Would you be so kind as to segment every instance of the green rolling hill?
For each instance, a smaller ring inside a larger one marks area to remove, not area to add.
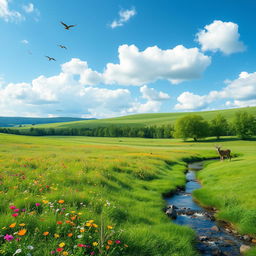
[[[117,127],[123,126],[140,127],[158,125],[156,126],[172,124],[179,118],[185,115],[190,114],[196,114],[200,115],[207,120],[212,120],[219,112],[224,116],[231,122],[234,117],[235,113],[239,110],[247,111],[252,114],[256,117],[256,107],[246,107],[248,108],[232,109],[220,110],[212,111],[190,112],[168,113],[162,113],[140,114],[132,115],[114,118],[103,119],[91,120],[86,120],[70,122],[55,123],[35,125],[32,127],[37,128],[91,128],[100,127],[119,126]]]

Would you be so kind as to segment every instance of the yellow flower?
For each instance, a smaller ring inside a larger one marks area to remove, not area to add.
[[[83,229],[80,229],[81,234],[82,233],[85,232],[85,229],[81,228]]]
[[[59,247],[62,248],[65,246],[65,243],[63,242],[59,244]]]
[[[87,222],[92,223],[94,222],[94,220],[90,220]]]
[[[81,211],[80,213],[79,211],[78,215],[82,215]]]
[[[47,200],[42,200],[42,201],[44,204],[48,204],[50,202]]]
[[[61,254],[65,256],[69,255],[70,254],[66,251],[65,251]]]
[[[45,232],[43,232],[44,237],[45,236],[49,235],[49,232],[47,231]]]
[[[24,223],[20,223],[22,224],[19,224],[19,226],[23,227],[27,224]]]
[[[94,246],[98,246],[98,242],[93,242],[92,245]]]
[[[26,234],[27,230],[25,229],[21,229],[18,233],[19,236],[24,236]]]
[[[10,228],[14,228],[16,225],[16,223],[13,223],[9,225]]]
[[[55,239],[56,238],[59,238],[61,236],[58,234],[54,234]]]
[[[72,214],[76,213],[74,212],[76,211],[71,211]]]
[[[3,230],[7,229],[5,228],[7,227],[2,227]]]
[[[92,224],[88,222],[85,224],[85,226],[90,227],[92,226]]]
[[[106,227],[109,229],[113,229],[113,227],[109,225]]]
[[[63,200],[59,200],[58,203],[62,204],[66,201]]]
[[[111,240],[109,240],[107,241],[108,245],[112,245],[113,243],[113,241]]]

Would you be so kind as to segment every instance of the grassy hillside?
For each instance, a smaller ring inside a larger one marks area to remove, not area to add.
[[[174,225],[162,212],[165,203],[161,195],[185,184],[184,172],[186,164],[181,160],[193,157],[217,157],[213,142],[183,142],[179,140],[121,138],[67,137],[30,137],[0,134],[0,214],[0,255],[13,255],[17,249],[22,249],[24,255],[31,253],[36,256],[50,255],[50,251],[63,250],[56,255],[81,255],[85,252],[94,252],[97,256],[100,249],[105,249],[101,255],[162,256],[193,256],[198,255],[193,248],[194,233],[190,228]],[[239,228],[239,219],[236,215],[241,213],[238,209],[242,210],[245,215],[255,211],[256,199],[255,181],[256,176],[253,172],[256,160],[252,153],[256,146],[256,141],[241,141],[232,138],[222,143],[223,147],[230,147],[234,153],[244,153],[241,157],[229,162],[211,164],[216,171],[211,170],[209,181],[217,174],[217,183],[223,184],[214,191],[216,200],[225,193],[225,202],[235,202],[232,208],[235,223]],[[241,231],[250,233],[256,236],[254,215],[248,215],[247,222]],[[243,204],[240,200],[245,194],[245,190],[238,186],[239,181],[244,184],[251,196],[246,196],[247,203]],[[11,243],[4,239],[6,235],[15,237]],[[202,172],[203,183],[207,190],[207,180]],[[226,193],[228,188],[233,186],[233,192]],[[219,205],[225,210],[230,204]],[[221,166],[225,169],[222,176],[218,176],[222,171]],[[244,171],[239,171],[242,165]]]
[[[39,128],[47,128],[51,127],[56,128],[86,128],[84,127],[91,128],[97,127],[120,126],[139,126],[141,127],[146,126],[159,125],[163,125],[174,124],[175,120],[189,113],[183,112],[181,113],[163,113],[143,114],[131,115],[122,117],[106,119],[93,120],[81,121],[62,123],[57,123],[41,125],[33,126]],[[197,112],[193,112],[193,114],[198,114],[202,116],[207,120],[214,118],[217,113],[221,113],[230,121],[234,116],[235,112],[240,109],[227,109],[229,110],[207,111]],[[256,107],[249,107],[247,108],[243,108],[240,110],[245,110],[255,115],[256,117]]]

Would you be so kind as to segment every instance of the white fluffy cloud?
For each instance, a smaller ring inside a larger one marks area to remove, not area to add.
[[[177,46],[172,49],[162,50],[156,46],[147,48],[143,51],[141,51],[134,45],[121,45],[118,50],[119,56],[119,64],[108,63],[102,73],[89,69],[86,61],[81,65],[84,70],[81,80],[82,83],[90,85],[102,83],[107,84],[130,85],[141,86],[145,84],[154,82],[158,80],[168,80],[173,83],[177,83],[188,80],[199,78],[201,75],[211,62],[211,58],[205,55],[198,50],[198,48],[192,48],[188,49],[181,45]],[[81,64],[79,68],[80,71]]]
[[[0,87],[0,103],[1,115],[8,116],[57,116],[61,115],[70,116],[97,117],[108,117],[135,113],[154,112],[159,111],[163,100],[169,97],[166,93],[156,91],[155,89],[149,88],[146,85],[141,88],[141,97],[147,102],[141,103],[138,99],[134,99],[131,93],[128,89],[114,89],[100,88],[89,86],[84,86],[82,79],[84,73],[88,71],[87,63],[78,59],[74,59],[61,65],[61,71],[58,75],[49,77],[41,76],[37,77],[30,83],[9,83]]]
[[[196,37],[196,41],[198,41],[201,45],[203,51],[208,51],[206,50],[212,51],[214,52],[219,51],[223,52],[225,54],[229,54],[237,52],[241,52],[245,50],[245,46],[244,46],[243,42],[239,41],[240,34],[239,34],[238,30],[238,26],[236,23],[230,22],[224,22],[219,20],[215,20],[214,22],[210,24],[205,26],[204,29],[197,33]]]
[[[22,20],[25,18],[19,12],[12,10],[9,9],[9,0],[0,0],[0,18],[5,19],[3,20],[7,22],[12,21],[17,21]]]
[[[132,17],[136,15],[136,11],[135,8],[131,8],[133,9],[121,10],[119,13],[119,18],[118,20],[114,20],[110,25],[111,28],[114,28],[119,27],[124,25],[124,23],[128,22],[128,20],[132,18]]]
[[[193,110],[206,108],[209,104],[217,100],[223,99],[226,100],[226,106],[233,107],[237,107],[256,106],[256,72],[253,73],[241,72],[238,78],[232,81],[227,81],[228,85],[219,91],[211,91],[209,94],[200,96],[189,92],[185,92],[180,95],[177,99],[178,103],[175,107],[176,109],[189,110]]]
[[[25,44],[29,44],[29,41],[25,39],[20,41],[22,42],[20,43]]]
[[[33,3],[28,3],[27,5],[23,5],[23,10],[28,13],[32,13],[35,9]]]

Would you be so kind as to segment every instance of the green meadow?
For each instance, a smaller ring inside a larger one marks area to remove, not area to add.
[[[88,128],[103,127],[116,126],[121,127],[119,126],[139,127],[152,126],[157,125],[157,126],[174,124],[176,120],[190,113],[181,112],[179,113],[159,113],[139,114],[120,117],[104,119],[94,120],[89,120],[69,122],[35,125],[32,127],[39,128]],[[193,112],[193,114],[197,114],[201,116],[208,121],[213,119],[217,114],[221,113],[228,121],[232,121],[234,117],[236,112],[239,110],[245,111],[251,114],[255,115],[256,111],[256,107],[246,107],[248,108],[231,109],[212,111],[207,111]],[[24,129],[32,126],[28,126],[23,128]]]
[[[173,191],[178,187],[184,186],[185,180],[186,161],[218,157],[214,147],[216,142],[210,140],[202,142],[183,141],[174,139],[110,138],[81,137],[34,137],[0,134],[0,255],[75,255],[89,255],[192,256],[198,255],[195,249],[195,233],[188,227],[175,225],[162,213],[165,206],[163,194]],[[229,148],[238,156],[230,162],[211,162],[198,175],[203,184],[203,188],[195,192],[195,196],[205,205],[218,208],[218,218],[231,222],[241,233],[256,236],[256,221],[255,216],[256,194],[255,155],[256,141],[241,141],[234,138],[228,138],[220,143],[223,147]],[[254,255],[253,249],[248,255]]]

